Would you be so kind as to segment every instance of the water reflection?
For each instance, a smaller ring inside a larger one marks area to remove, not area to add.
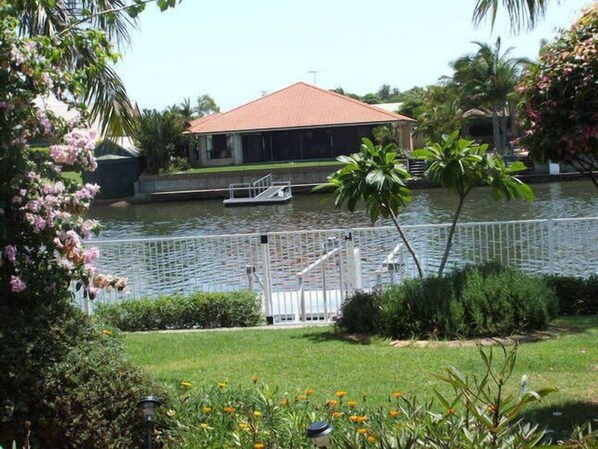
[[[136,205],[122,208],[104,206],[91,208],[89,216],[101,220],[104,228],[101,239],[142,238],[146,237],[206,235],[324,229],[344,229],[354,227],[367,227],[372,225],[363,208],[352,213],[335,208],[331,195],[296,195],[290,203],[282,205],[235,208],[225,208],[220,200],[214,200]],[[463,210],[461,222],[484,221],[519,220],[539,218],[589,217],[598,215],[598,198],[595,188],[587,181],[572,181],[568,182],[531,185],[537,197],[532,203],[522,201],[500,202],[493,201],[488,188],[475,189],[470,195]],[[457,199],[442,189],[414,190],[414,202],[399,214],[400,221],[405,224],[441,223],[450,221]],[[381,220],[376,225],[390,225],[390,222]]]

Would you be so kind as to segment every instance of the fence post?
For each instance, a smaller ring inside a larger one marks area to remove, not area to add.
[[[299,303],[297,312],[295,316],[295,321],[306,320],[305,301],[305,297],[304,284],[303,275],[298,275],[298,295]]]
[[[554,227],[554,219],[548,219],[546,223],[547,223],[548,252],[549,274],[554,274],[555,267],[554,252],[555,248],[554,241],[555,236]]]
[[[260,236],[260,242],[262,246],[262,250],[264,263],[264,291],[265,295],[264,299],[265,303],[265,308],[266,320],[268,324],[273,324],[274,320],[273,318],[272,295],[271,263],[270,259],[269,244],[268,234],[264,234]]]

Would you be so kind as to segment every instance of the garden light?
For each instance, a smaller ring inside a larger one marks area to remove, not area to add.
[[[162,404],[161,400],[155,396],[146,396],[140,400],[137,404],[143,415],[144,419],[146,423],[147,433],[147,443],[146,445],[147,449],[152,449],[153,418],[155,413],[155,409]]]
[[[314,443],[318,448],[326,448],[330,440],[330,436],[333,430],[333,427],[325,421],[320,421],[312,423],[308,426],[307,431],[307,435]]]

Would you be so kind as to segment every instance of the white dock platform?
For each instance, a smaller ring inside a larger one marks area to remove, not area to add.
[[[282,204],[292,200],[292,192],[290,182],[273,182],[270,174],[251,184],[231,184],[229,187],[229,199],[223,201],[224,206],[245,206],[271,204]],[[236,191],[242,191],[248,194],[248,196],[235,197]]]

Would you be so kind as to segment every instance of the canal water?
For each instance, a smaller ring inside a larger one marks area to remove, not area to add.
[[[332,195],[317,194],[295,195],[289,204],[232,208],[225,208],[220,200],[210,200],[132,205],[125,207],[99,206],[90,210],[89,217],[100,220],[104,228],[100,239],[126,239],[156,237],[169,237],[305,230],[328,229],[342,229],[373,226],[363,208],[351,213],[343,209],[335,209]],[[536,195],[535,201],[494,201],[488,188],[478,188],[469,195],[462,213],[461,222],[499,221],[550,218],[598,217],[598,195],[596,189],[588,180],[563,182],[531,185]],[[414,200],[399,215],[400,222],[404,225],[445,223],[450,221],[457,201],[455,196],[442,189],[414,190]],[[375,225],[391,225],[390,221],[380,220]]]

